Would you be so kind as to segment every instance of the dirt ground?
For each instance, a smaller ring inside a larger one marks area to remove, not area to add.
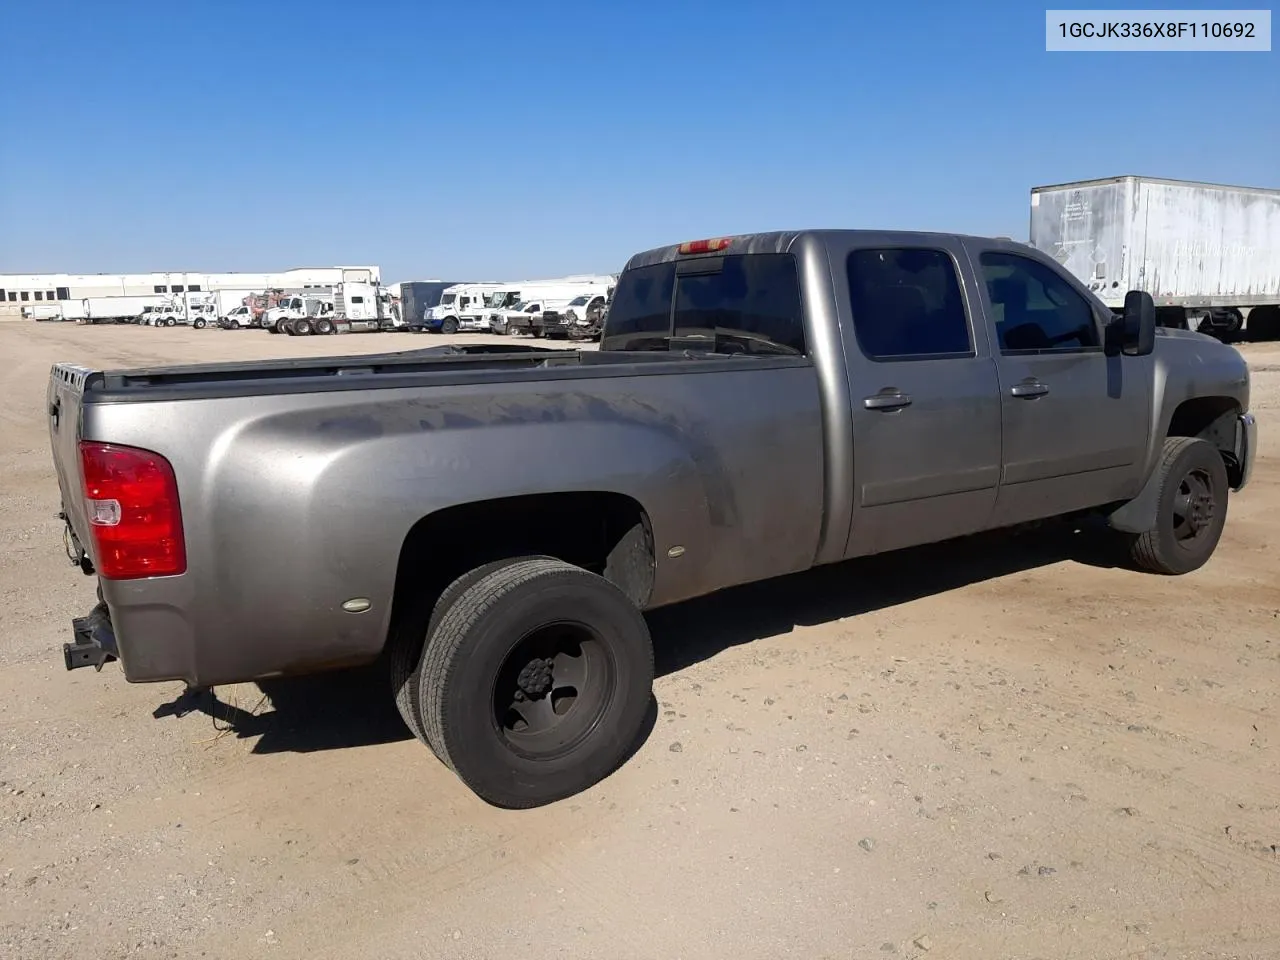
[[[60,659],[70,620],[93,605],[93,584],[65,561],[43,408],[48,367],[59,359],[106,366],[413,348],[441,340],[404,334],[297,340],[258,332],[0,323],[0,958],[49,958],[656,958],[1280,958],[1280,450],[1272,426],[1280,399],[1280,345],[1247,345],[1263,447],[1251,486],[1232,502],[1224,542],[1207,568],[1181,579],[1117,569],[1081,535],[993,536],[843,565],[654,613],[660,711],[643,746],[618,773],[578,798],[530,812],[505,812],[483,805],[403,729],[376,677],[363,673],[217,691],[247,714],[231,729],[185,707],[180,684],[128,685],[115,665],[67,674]]]

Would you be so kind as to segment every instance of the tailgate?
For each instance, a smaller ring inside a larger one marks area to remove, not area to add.
[[[47,410],[53,459],[61,494],[62,508],[72,530],[86,550],[90,542],[80,474],[78,442],[80,429],[82,399],[86,381],[94,372],[88,368],[73,364],[61,363],[52,368],[49,381]]]

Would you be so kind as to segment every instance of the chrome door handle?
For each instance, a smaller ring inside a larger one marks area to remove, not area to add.
[[[891,410],[901,408],[912,404],[912,397],[899,392],[877,394],[864,398],[863,403],[865,408],[869,410]]]
[[[1026,380],[1011,387],[1010,392],[1012,396],[1020,398],[1036,398],[1048,394],[1049,390],[1048,386],[1036,380]]]

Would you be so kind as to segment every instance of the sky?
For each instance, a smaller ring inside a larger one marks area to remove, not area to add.
[[[1046,53],[1045,4],[1025,2],[882,3],[733,0],[546,2],[296,2],[292,0],[81,3],[15,0],[5,5],[0,79],[0,272],[269,271],[304,265],[378,264],[384,280],[521,278],[619,270],[633,252],[689,239],[761,230],[827,227],[940,230],[1026,238],[1032,185],[1131,174],[1280,188],[1280,53]]]

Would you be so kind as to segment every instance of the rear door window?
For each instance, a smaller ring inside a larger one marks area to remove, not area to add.
[[[623,272],[615,293],[601,347],[606,350],[706,349],[724,353],[805,355],[803,314],[796,262],[792,254],[749,254],[698,258],[652,265]]]
[[[860,349],[871,360],[973,356],[970,330],[954,263],[945,251],[926,248],[857,249],[850,254],[846,264],[854,329]]]

